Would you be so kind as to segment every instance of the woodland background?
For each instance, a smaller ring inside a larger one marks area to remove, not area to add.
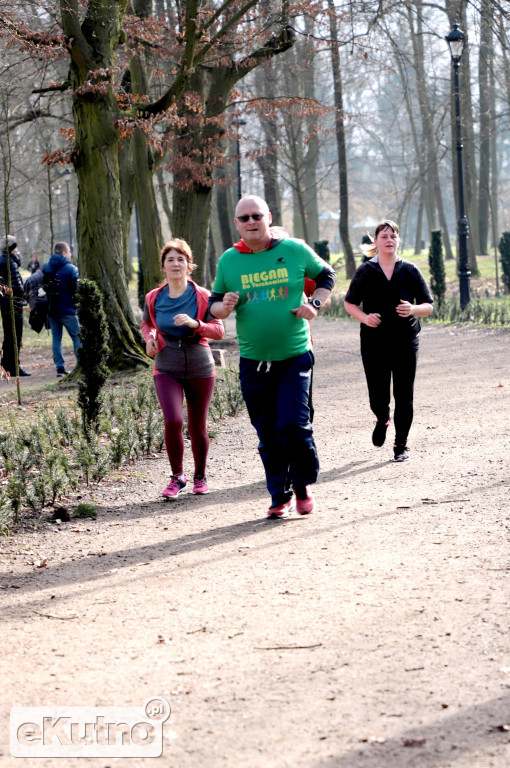
[[[403,245],[418,254],[429,242],[431,230],[442,229],[446,260],[455,258],[458,196],[452,99],[452,65],[445,37],[457,20],[467,39],[460,70],[466,206],[470,229],[469,256],[472,273],[478,274],[478,257],[493,252],[503,231],[510,229],[510,73],[509,2],[502,0],[381,1],[359,0],[304,2],[253,0],[65,0],[45,2],[0,0],[0,113],[1,177],[4,227],[16,235],[26,262],[33,251],[45,262],[56,239],[70,241],[82,276],[95,280],[103,296],[112,337],[113,367],[133,367],[144,360],[138,323],[127,288],[137,260],[140,296],[160,281],[158,250],[170,234],[186,238],[193,246],[200,281],[210,286],[219,254],[236,240],[233,219],[240,170],[243,193],[258,193],[268,200],[275,222],[312,244],[328,239],[333,253],[341,253],[346,278],[357,266],[360,239],[383,216],[399,221]]]

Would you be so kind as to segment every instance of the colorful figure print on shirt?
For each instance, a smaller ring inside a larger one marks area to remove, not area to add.
[[[300,306],[304,300],[304,285],[306,276],[314,280],[326,264],[305,243],[287,238],[269,250],[255,253],[244,253],[232,248],[224,253],[218,263],[218,270],[213,292],[220,293],[239,291],[239,300],[235,308],[238,335],[241,356],[256,360],[282,360],[302,354],[311,348],[309,323],[305,320],[297,317],[291,310]]]

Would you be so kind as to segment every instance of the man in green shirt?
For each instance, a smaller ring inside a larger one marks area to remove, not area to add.
[[[310,324],[329,298],[336,279],[333,269],[302,241],[274,236],[271,231],[271,214],[265,201],[260,197],[249,195],[240,200],[236,209],[235,225],[242,239],[220,257],[210,302],[210,314],[224,320],[235,308],[237,332],[240,350],[240,382],[250,418],[259,438],[259,451],[264,466],[271,502],[268,517],[285,517],[294,506],[293,493],[298,514],[308,514],[315,510],[315,500],[308,487],[316,481],[319,467],[310,416],[309,399],[313,362]],[[315,281],[315,291],[309,299],[304,298],[305,278]]]

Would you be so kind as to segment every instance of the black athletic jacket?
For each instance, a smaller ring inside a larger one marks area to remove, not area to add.
[[[362,340],[367,341],[381,342],[386,339],[409,340],[415,339],[421,328],[419,320],[416,316],[400,317],[395,310],[401,299],[417,304],[434,302],[426,282],[418,267],[410,262],[400,259],[396,263],[391,280],[387,279],[377,260],[371,259],[360,266],[355,273],[344,300],[361,307],[365,313],[380,313],[382,323],[376,328],[371,328],[362,323],[360,331]]]

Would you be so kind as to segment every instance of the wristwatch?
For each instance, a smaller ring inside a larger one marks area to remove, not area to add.
[[[311,297],[308,298],[308,303],[310,303],[318,312],[322,307],[323,303],[320,299]]]

